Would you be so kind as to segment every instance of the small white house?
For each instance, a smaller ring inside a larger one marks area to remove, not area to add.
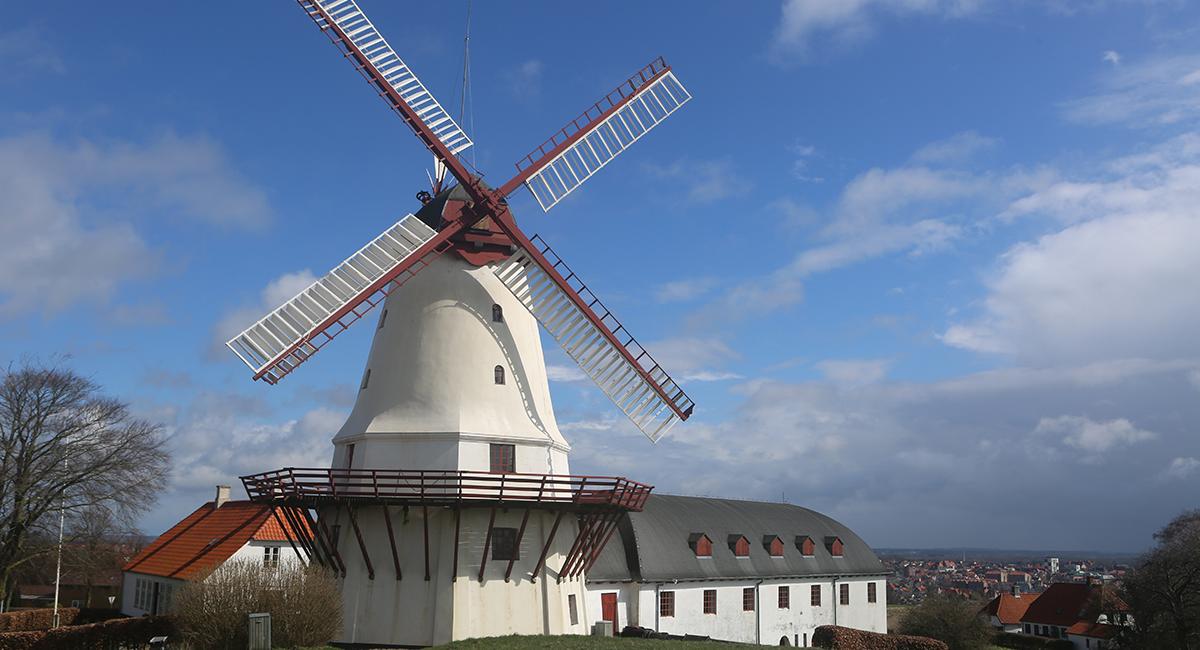
[[[267,504],[229,500],[229,486],[218,486],[216,500],[204,504],[151,543],[124,566],[121,596],[121,613],[131,616],[164,613],[169,610],[175,590],[186,581],[202,580],[226,561],[244,559],[262,563],[265,568],[279,567],[283,563],[301,561],[296,551],[290,544],[280,521],[287,525],[285,519],[276,519]]]
[[[835,625],[886,633],[886,570],[866,543],[843,524],[813,511],[788,504],[651,494],[643,511],[626,514],[587,577],[587,619],[610,622],[617,633],[629,624],[665,633],[703,635],[718,640],[769,645],[809,645],[816,626]]]

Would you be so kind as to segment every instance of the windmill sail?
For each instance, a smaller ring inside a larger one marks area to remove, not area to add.
[[[383,95],[395,109],[394,100],[405,102],[452,154],[457,154],[473,145],[472,141],[392,48],[354,0],[297,0],[322,31],[334,30],[331,39],[342,44],[349,52],[361,54],[360,71],[384,91]]]
[[[647,437],[655,441],[668,432],[674,424],[689,417],[693,409],[693,403],[683,390],[653,359],[553,251],[536,236],[529,243],[536,247],[540,256],[551,264],[552,273],[547,271],[530,251],[523,248],[494,268],[494,273],[530,311],[580,367]],[[560,279],[585,304],[586,312],[560,284]]]
[[[447,228],[439,234],[413,215],[409,214],[294,297],[227,342],[227,346],[256,373],[254,377],[273,384],[310,357],[326,343],[373,307],[388,293],[429,264],[428,260],[437,255],[436,246],[447,239],[457,229]]]
[[[632,77],[581,116],[570,124],[518,164],[518,173],[510,185],[523,181],[543,210],[547,211],[618,155],[690,100],[691,96],[660,58]],[[502,191],[516,188],[506,184]]]

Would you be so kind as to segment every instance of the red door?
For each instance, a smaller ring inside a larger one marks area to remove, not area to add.
[[[611,622],[614,636],[619,633],[617,611],[617,593],[614,592],[610,593],[601,593],[602,615],[602,620]]]

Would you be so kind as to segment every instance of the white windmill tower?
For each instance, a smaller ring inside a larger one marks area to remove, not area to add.
[[[409,126],[458,184],[419,196],[425,206],[403,218],[319,280],[227,343],[261,380],[276,383],[376,305],[383,304],[355,408],[336,437],[331,469],[286,468],[242,478],[250,498],[274,503],[277,517],[293,517],[283,529],[303,532],[293,543],[298,553],[342,575],[345,643],[419,645],[497,634],[585,632],[583,577],[613,532],[622,511],[640,509],[651,488],[624,478],[570,475],[567,444],[555,423],[538,330],[539,322],[628,417],[654,441],[692,413],[693,402],[548,246],[518,229],[505,198],[524,184],[546,211],[691,98],[661,58],[642,69],[519,162],[516,176],[498,188],[488,187],[456,156],[473,143],[368,20],[355,0],[298,0],[302,7]]]

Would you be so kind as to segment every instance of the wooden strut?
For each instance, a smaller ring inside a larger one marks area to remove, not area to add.
[[[459,541],[461,517],[461,508],[455,508],[455,529],[454,538],[453,561],[451,579],[453,583],[457,581],[459,550]]]
[[[510,558],[504,577],[504,582],[509,582],[512,571],[516,560],[519,555],[519,550],[530,514],[531,508],[526,508],[519,528],[517,534],[514,546],[514,551]]]
[[[584,572],[589,571],[598,559],[603,549],[606,547],[619,525],[621,516],[619,512],[617,517],[612,523],[600,544],[594,549],[586,564],[582,566],[580,572]]]
[[[422,504],[423,535],[424,541],[424,565],[425,573],[424,577],[425,581],[431,581],[430,566],[429,539],[428,518],[428,507]]]
[[[297,547],[288,528],[281,519],[276,507],[273,503],[270,507],[270,511],[273,518],[280,527],[285,537],[297,558],[302,559],[304,556]],[[309,558],[309,562],[311,563],[311,558]]]
[[[617,524],[622,514],[618,511],[614,511],[601,524],[595,531],[589,542],[587,549],[581,553],[575,567],[573,567],[571,577],[581,576],[586,569],[590,567],[594,557],[598,556],[613,529]]]
[[[333,557],[336,561],[342,577],[346,577],[346,566],[340,555],[336,542],[325,523],[324,517],[317,517],[316,523],[321,533],[324,537],[328,544],[328,547]]]
[[[581,561],[592,547],[592,542],[596,535],[607,523],[607,513],[596,514],[587,529],[586,533],[581,531],[579,544],[573,553],[563,565],[560,570],[559,579],[568,579],[574,576],[575,570]]]
[[[368,570],[368,579],[373,580],[375,576],[374,568],[359,528],[353,506],[347,504],[346,509],[351,523],[363,558]]]
[[[301,522],[303,517],[304,526],[310,533],[309,543],[313,550],[314,555],[320,564],[337,572],[337,566],[332,556],[327,550],[316,526],[309,518],[307,507],[291,513],[297,523]]]
[[[480,567],[478,577],[478,581],[482,582],[487,559],[490,548],[491,539],[495,520],[496,509],[493,505],[491,509],[487,530],[483,547]]]
[[[560,524],[566,513],[566,510],[561,510],[556,517],[538,560],[534,568],[531,573],[531,582],[536,582],[538,575],[544,564],[552,543]]]
[[[557,580],[560,582],[565,578],[568,571],[573,564],[587,536],[600,519],[600,515],[590,513],[582,516],[580,527],[574,542],[558,572]]]
[[[396,580],[401,580],[402,575],[394,535],[393,528],[389,512],[390,507],[385,504],[382,508],[387,531],[389,540],[392,557],[394,564],[395,574]]]
[[[314,536],[315,532],[311,528],[305,524],[302,525],[298,512],[294,509],[286,506],[283,510],[284,517],[291,525],[298,539],[308,555],[311,562],[315,560],[320,565],[325,566],[329,564],[321,555],[316,546]]]

